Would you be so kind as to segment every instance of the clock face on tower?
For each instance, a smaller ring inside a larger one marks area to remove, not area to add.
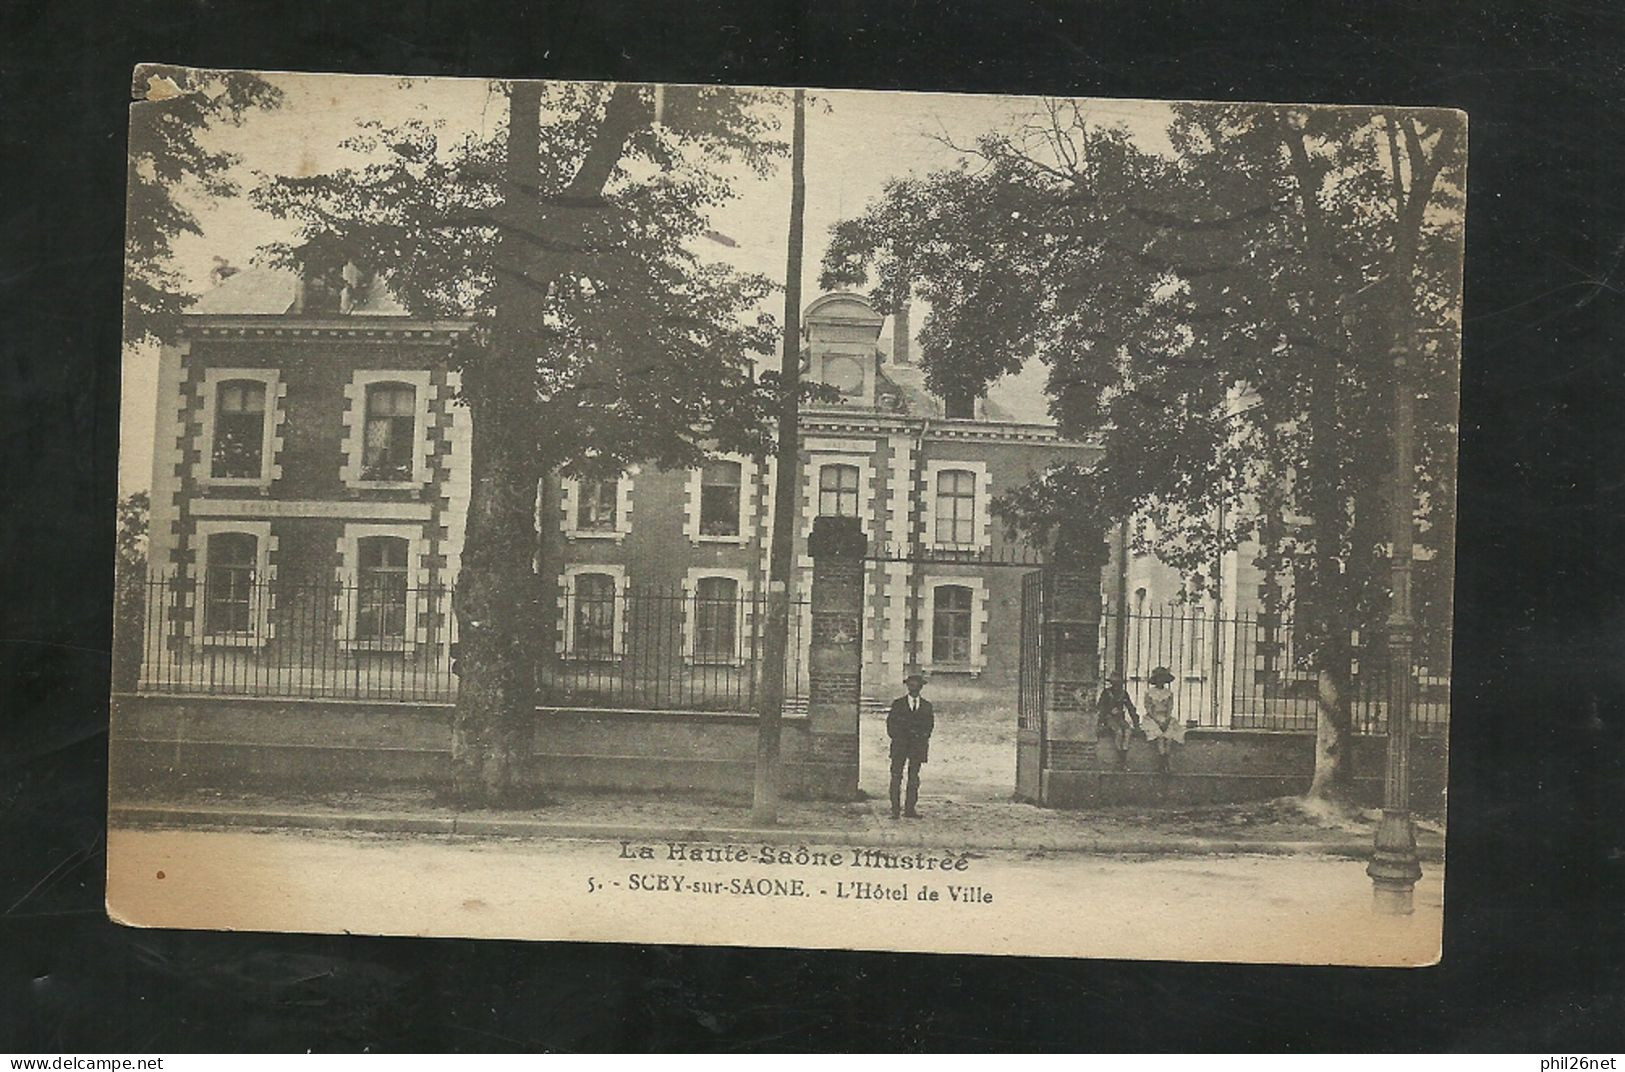
[[[823,381],[844,395],[855,395],[861,393],[864,385],[864,375],[862,366],[856,358],[845,356],[832,356],[825,359],[823,373]]]

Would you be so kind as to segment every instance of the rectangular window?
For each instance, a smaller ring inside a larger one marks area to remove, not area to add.
[[[975,494],[976,474],[966,470],[944,470],[939,473],[937,478],[934,540],[939,544],[972,545],[975,541]]]
[[[734,579],[725,577],[706,577],[699,579],[696,588],[694,655],[697,661],[732,661],[738,654],[737,626],[739,609],[738,584]]]
[[[574,576],[573,607],[571,616],[572,640],[570,650],[578,656],[603,658],[611,656],[615,649],[614,634],[616,591],[615,578],[608,574],[582,573]]]
[[[246,635],[252,633],[252,600],[258,539],[249,533],[217,533],[208,537],[204,600],[205,612],[205,634],[216,636],[229,634]]]
[[[266,388],[264,382],[253,380],[229,380],[219,384],[216,402],[214,442],[212,446],[211,476],[218,478],[259,478],[262,473],[266,408]]]
[[[932,661],[938,665],[969,664],[971,656],[972,592],[969,587],[954,585],[941,585],[934,589],[932,635]]]
[[[369,537],[359,540],[356,640],[382,644],[399,642],[405,639],[408,596],[408,540],[396,537]]]
[[[617,479],[584,480],[579,484],[576,528],[580,531],[597,532],[615,532],[617,524],[619,483]]]
[[[366,393],[366,418],[363,446],[362,479],[369,481],[404,481],[412,479],[415,457],[416,390],[410,384],[380,383],[368,386]]]
[[[735,461],[719,460],[705,463],[702,470],[700,512],[700,535],[705,536],[738,536],[740,532],[740,518],[742,475],[742,465]]]
[[[857,466],[841,464],[824,465],[820,471],[819,496],[819,516],[856,516],[858,512],[858,496],[859,472]]]

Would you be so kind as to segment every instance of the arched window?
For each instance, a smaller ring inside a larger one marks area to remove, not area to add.
[[[932,663],[938,665],[968,664],[971,660],[972,591],[969,587],[958,585],[938,585],[934,591],[932,633]]]
[[[975,541],[975,499],[976,474],[967,470],[941,470],[937,476],[934,540],[940,544],[972,545]]]
[[[859,471],[856,466],[844,464],[828,464],[820,469],[819,496],[819,516],[856,516],[858,512]]]
[[[266,406],[266,384],[257,380],[228,380],[218,384],[214,420],[214,441],[212,445],[211,476],[219,478],[259,478],[263,471]]]
[[[356,640],[363,642],[393,643],[404,640],[406,633],[408,590],[408,540],[398,537],[378,536],[361,538],[358,543],[358,576]]]
[[[224,532],[209,535],[207,546],[207,568],[203,598],[205,633],[214,636],[231,634],[247,635],[253,632],[252,599],[258,546],[256,536],[248,533]]]
[[[706,462],[702,468],[700,502],[700,534],[706,536],[738,536],[740,531],[741,495],[743,467],[740,462],[721,459]]]
[[[699,578],[695,587],[694,656],[697,661],[714,661],[733,660],[738,654],[739,585],[733,578],[712,576]]]
[[[405,481],[412,479],[415,457],[416,389],[410,384],[390,382],[369,384],[365,397],[366,419],[363,444],[362,479],[369,481]]]
[[[591,657],[608,657],[615,652],[614,631],[616,616],[616,583],[613,575],[600,573],[577,573],[573,579],[573,607],[571,617],[571,636],[570,651],[578,656]]]

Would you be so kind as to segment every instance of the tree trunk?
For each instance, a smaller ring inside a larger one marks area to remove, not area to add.
[[[539,629],[535,515],[536,467],[535,379],[541,303],[524,291],[525,253],[517,236],[506,231],[498,242],[495,311],[489,337],[464,370],[463,391],[471,417],[471,492],[454,610],[458,620],[459,686],[453,732],[454,789],[460,803],[477,806],[513,803],[526,783],[536,708],[536,636]],[[511,89],[507,158],[509,215],[522,209],[520,191],[534,189],[539,171],[539,84],[516,82]]]
[[[521,804],[529,792],[541,636],[539,548],[535,511],[538,482],[552,467],[541,447],[542,415],[537,388],[539,367],[547,362],[551,344],[543,310],[554,283],[590,248],[580,238],[605,206],[602,195],[633,131],[652,117],[638,87],[622,83],[611,91],[601,123],[572,180],[557,197],[548,199],[539,191],[541,83],[516,81],[511,88],[504,205],[496,215],[501,233],[495,257],[494,313],[488,338],[464,365],[463,389],[472,422],[471,493],[455,602],[459,633],[459,687],[453,733],[454,790],[463,805]]]
[[[1337,643],[1333,637],[1322,648],[1317,669],[1316,741],[1314,773],[1307,796],[1318,799],[1348,799],[1352,784],[1353,771],[1349,753],[1352,746],[1352,728],[1350,698],[1350,650],[1347,642]]]
[[[1347,287],[1337,266],[1319,199],[1323,174],[1313,165],[1302,132],[1289,132],[1286,143],[1298,186],[1308,261],[1316,282],[1309,316],[1315,342],[1307,352],[1311,377],[1307,413],[1309,443],[1297,481],[1308,507],[1313,544],[1312,593],[1306,593],[1293,577],[1299,624],[1312,646],[1317,682],[1315,767],[1307,797],[1322,800],[1345,796],[1349,783],[1351,630],[1348,599],[1352,594],[1344,574],[1343,547],[1348,521],[1348,505],[1339,465],[1341,363],[1346,345],[1340,300]],[[1308,601],[1312,614],[1301,613]]]
[[[453,734],[454,789],[460,804],[491,806],[515,802],[527,780],[536,702],[536,636],[539,629],[538,578],[534,570],[535,547],[533,458],[526,446],[525,422],[512,420],[511,406],[492,400],[485,375],[470,375],[465,387],[475,429],[471,462],[474,468],[462,563],[455,594],[459,634],[459,684]]]

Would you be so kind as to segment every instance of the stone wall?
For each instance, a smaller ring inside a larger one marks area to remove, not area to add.
[[[450,783],[451,705],[213,697],[121,696],[114,698],[111,744],[111,775],[115,798],[207,787],[229,790],[252,788],[287,793],[365,791],[398,786],[438,789]],[[754,773],[757,719],[750,714],[578,709],[537,710],[533,773],[542,785],[638,791],[684,790],[749,795]],[[782,724],[783,785],[790,796],[833,796],[843,792],[848,776],[845,762],[816,754],[807,718],[788,717]]]
[[[1131,741],[1127,771],[1114,769],[1109,756],[1098,756],[1094,742],[1081,743],[1088,754],[1069,757],[1071,769],[1045,769],[1043,799],[1050,807],[1067,808],[1119,805],[1187,804],[1233,802],[1303,794],[1308,788],[1314,765],[1314,736],[1310,733],[1190,729],[1185,744],[1174,749],[1171,774],[1157,773],[1153,745],[1138,737]],[[1443,812],[1448,750],[1444,738],[1430,736],[1412,738],[1412,806],[1421,814]],[[1381,804],[1386,736],[1356,736],[1349,759],[1353,768],[1355,798],[1372,808]]]

